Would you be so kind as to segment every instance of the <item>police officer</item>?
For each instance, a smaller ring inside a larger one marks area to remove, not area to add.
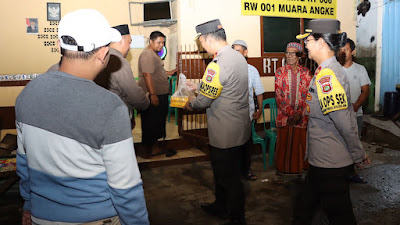
[[[226,35],[219,20],[217,19],[196,26],[197,37],[205,50],[210,54],[214,55],[214,59],[207,67],[201,82],[198,97],[190,101],[185,105],[184,109],[189,110],[195,109],[198,110],[206,109],[207,116],[211,163],[213,170],[215,182],[215,202],[210,204],[203,204],[202,209],[208,213],[223,217],[229,216],[230,220],[227,224],[245,224],[244,209],[244,195],[243,186],[241,182],[241,159],[246,143],[249,139],[250,135],[250,125],[248,95],[248,66],[244,57],[229,46],[226,41]]]
[[[308,139],[306,157],[310,164],[306,179],[305,191],[299,197],[294,213],[294,224],[310,225],[313,214],[313,207],[321,207],[332,225],[351,225],[356,224],[350,197],[348,176],[352,174],[354,164],[359,166],[370,163],[369,158],[365,153],[357,135],[357,126],[350,98],[350,89],[349,82],[345,73],[335,58],[335,53],[338,49],[346,44],[346,33],[340,33],[340,21],[331,19],[318,19],[309,21],[309,29],[305,29],[307,33],[297,36],[298,40],[303,38],[309,53],[309,58],[317,62],[319,66],[312,79],[307,96],[307,112],[309,117],[308,128]]]

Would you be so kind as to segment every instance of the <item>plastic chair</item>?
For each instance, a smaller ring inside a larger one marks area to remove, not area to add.
[[[170,122],[170,117],[171,111],[174,111],[175,115],[175,124],[178,125],[178,109],[174,107],[170,107],[170,103],[171,95],[169,95],[168,98],[168,122]],[[168,78],[168,82],[170,83],[172,82],[171,90],[172,94],[175,92],[176,86],[177,76],[175,75],[176,76],[171,76]]]
[[[265,138],[265,142],[266,144],[269,140],[269,166],[273,166],[274,162],[274,155],[277,136],[276,127],[277,106],[275,98],[270,98],[263,100],[263,102],[262,111],[264,124]],[[265,122],[265,114],[264,110],[266,105],[269,105],[270,111],[270,129],[266,129]],[[265,160],[264,152],[263,151],[264,164],[266,163]]]
[[[266,143],[265,139],[257,134],[255,130],[255,122],[253,119],[252,124],[252,138],[253,144],[261,144],[263,155],[263,162],[264,170],[266,170]]]

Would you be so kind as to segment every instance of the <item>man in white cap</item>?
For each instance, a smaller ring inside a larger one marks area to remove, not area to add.
[[[16,102],[16,123],[18,134],[17,172],[20,177],[20,193],[25,201],[22,224],[79,224],[83,223],[98,224],[149,224],[140,174],[135,156],[127,107],[118,96],[97,85],[93,81],[97,74],[106,67],[109,60],[109,43],[121,41],[121,34],[116,30],[111,28],[102,14],[92,9],[83,9],[69,13],[60,21],[58,37],[63,58],[59,70],[48,72],[31,81],[20,94]]]
[[[258,120],[262,112],[261,110],[263,102],[263,98],[264,88],[262,84],[258,70],[252,65],[248,64],[248,75],[249,97],[249,112],[250,120]],[[256,175],[252,172],[250,167],[251,161],[251,156],[250,152],[249,147],[245,149],[243,171],[245,177],[249,180],[255,180],[257,179]],[[247,61],[248,53],[248,47],[246,42],[242,40],[235,40],[232,44],[232,48],[242,54]],[[256,110],[254,101],[254,93],[256,96],[258,107]]]

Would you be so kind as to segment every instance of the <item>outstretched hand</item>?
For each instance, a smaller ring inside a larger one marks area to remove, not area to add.
[[[22,225],[31,225],[32,223],[31,219],[31,215],[30,211],[26,210],[23,210],[22,219]]]
[[[360,169],[364,169],[364,165],[368,165],[371,164],[371,161],[368,155],[366,154],[365,153],[364,160],[358,163],[356,163],[356,167]]]
[[[189,90],[194,92],[197,91],[197,84],[188,80],[185,82],[186,86],[190,89]]]
[[[194,110],[191,108],[189,104],[190,100],[189,101],[188,100],[183,108],[183,110],[192,111]]]

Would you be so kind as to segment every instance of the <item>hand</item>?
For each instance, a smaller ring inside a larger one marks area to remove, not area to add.
[[[288,125],[295,125],[294,119],[292,117],[288,117],[287,124]]]
[[[352,104],[355,112],[357,112],[360,107],[361,106],[355,103],[353,104]]]
[[[189,101],[188,100],[183,108],[183,109],[188,111],[192,111],[194,110],[190,107],[189,103],[190,103],[190,99]]]
[[[23,210],[22,219],[22,225],[31,225],[32,223],[31,219],[31,215],[30,211],[26,210]]]
[[[294,124],[298,124],[302,118],[302,117],[301,113],[297,112],[296,112],[293,117],[293,120]]]
[[[159,100],[157,95],[150,95],[150,101],[153,106],[158,106],[159,104]]]
[[[174,69],[170,71],[166,71],[166,73],[168,76],[172,76],[176,71],[177,73],[177,68]]]
[[[186,85],[190,90],[194,92],[197,91],[197,84],[195,84],[195,83],[188,80],[187,79],[185,83]]]
[[[364,165],[368,165],[371,164],[371,161],[368,155],[366,154],[365,153],[364,160],[358,163],[356,163],[356,167],[360,169],[364,169]]]
[[[258,110],[257,111],[253,113],[252,118],[254,120],[258,120],[261,114],[261,112],[262,111]]]

